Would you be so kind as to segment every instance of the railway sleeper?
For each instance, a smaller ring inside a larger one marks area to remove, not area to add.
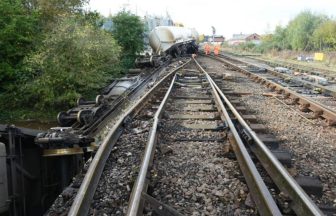
[[[197,100],[195,99],[200,100],[208,100],[211,98],[208,96],[197,95],[199,96],[194,95],[196,96],[173,96],[172,99],[192,99]]]
[[[168,119],[185,120],[193,119],[196,120],[220,120],[220,115],[219,117],[218,113],[214,113],[213,115],[201,114],[196,115],[190,114],[168,114]]]
[[[245,116],[243,113],[242,117],[244,120],[250,123],[256,123],[257,121],[257,117],[254,115],[245,114]],[[233,119],[235,119],[234,117]]]
[[[150,206],[150,211],[152,211],[154,215],[169,216],[184,216],[172,207],[161,202],[156,199],[148,194],[144,192],[142,192],[142,197],[146,203]]]
[[[235,108],[238,112],[242,114],[246,114],[247,112],[247,111],[246,107],[242,106],[236,106]]]
[[[303,103],[299,105],[299,110],[303,112],[308,112],[311,110],[309,108],[310,104],[308,103]]]
[[[250,128],[257,133],[264,132],[266,132],[267,128],[266,129],[265,125],[256,123],[251,123],[253,124],[249,124]]]
[[[185,105],[194,104],[208,104],[206,105],[212,104],[210,105],[214,104],[214,100],[213,99],[201,100],[191,100],[187,99],[189,100],[176,100],[175,99],[174,104],[187,104]],[[172,105],[170,100],[169,102],[168,100],[168,106],[169,104]]]
[[[329,206],[323,205],[319,205],[319,207],[325,215],[334,215],[336,211],[336,207]]]
[[[286,150],[280,150],[272,149],[271,151],[280,162],[284,165],[288,167],[292,167],[292,156],[290,152]]]
[[[213,105],[203,106],[187,106],[179,107],[175,107],[171,105],[169,107],[167,104],[166,109],[166,111],[170,112],[173,111],[177,111],[177,110],[181,111],[198,112],[217,112],[217,110]]]
[[[262,142],[270,149],[272,150],[273,149],[278,149],[279,147],[279,142],[277,138],[273,135],[272,134],[268,134],[258,133],[257,135]]]
[[[241,102],[241,101],[237,99],[234,99],[230,100],[230,102],[231,104],[236,106],[240,104]]]
[[[318,177],[312,176],[299,176],[295,177],[296,182],[302,187],[305,192],[311,195],[317,196],[318,197],[322,197],[323,193],[323,187],[322,183]]]

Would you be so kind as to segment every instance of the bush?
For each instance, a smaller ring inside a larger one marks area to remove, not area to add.
[[[25,95],[20,99],[23,103],[40,110],[51,109],[63,109],[70,105],[74,105],[76,99],[80,96],[89,97],[95,95],[98,89],[106,85],[110,81],[113,76],[119,75],[114,66],[118,64],[121,49],[110,34],[87,23],[80,22],[75,18],[71,17],[69,18],[64,18],[56,25],[52,31],[47,33],[45,38],[39,50],[28,58],[26,62],[27,66],[27,76],[33,80],[27,83],[21,87],[21,95]]]
[[[0,3],[0,71],[0,92],[11,93],[16,88],[17,80],[21,78],[23,74],[21,72],[22,66],[22,62],[25,56],[35,49],[35,45],[40,41],[39,35],[40,31],[38,26],[38,13],[28,11],[24,6],[22,0],[1,0]]]

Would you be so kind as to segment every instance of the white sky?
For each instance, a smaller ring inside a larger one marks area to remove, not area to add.
[[[147,0],[90,0],[89,9],[96,10],[105,16],[116,13],[126,6],[130,10],[137,15],[142,16],[147,13],[154,15],[165,15],[167,10],[174,22],[180,22],[189,27],[194,27],[201,34],[212,34],[211,26],[215,27],[217,31],[216,34],[222,34],[228,39],[235,33],[257,33],[262,34],[273,31],[275,26],[279,24],[284,25],[302,11],[308,9],[316,13],[322,13],[334,17],[336,16],[336,0],[214,0],[210,1],[204,0],[200,1],[196,0],[167,0],[163,1]]]

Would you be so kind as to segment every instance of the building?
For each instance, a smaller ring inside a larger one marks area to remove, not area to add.
[[[228,40],[228,44],[231,45],[237,45],[249,42],[251,42],[255,44],[260,44],[261,40],[261,36],[255,33],[251,34],[245,34],[239,33],[241,34],[233,34],[232,38]]]
[[[213,42],[213,38],[214,40],[214,42],[217,43],[223,43],[225,41],[225,37],[222,35],[214,35],[214,39],[212,35],[205,35],[204,38],[204,42]]]

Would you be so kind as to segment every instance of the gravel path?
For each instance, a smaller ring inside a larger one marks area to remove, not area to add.
[[[294,167],[290,172],[297,175],[318,176],[321,180],[323,184],[323,194],[322,198],[313,198],[319,204],[336,206],[336,128],[324,126],[322,120],[312,120],[313,124],[298,115],[298,110],[296,105],[292,106],[297,112],[290,109],[275,99],[274,98],[262,96],[262,93],[269,92],[269,89],[251,81],[241,73],[227,70],[222,63],[215,60],[204,57],[198,58],[204,65],[208,66],[208,70],[213,72],[224,73],[224,72],[232,74],[234,77],[233,81],[226,81],[225,86],[239,92],[249,92],[253,94],[246,95],[241,98],[242,103],[247,107],[251,114],[257,114],[262,123],[267,127],[269,132],[275,135],[281,142],[281,147],[292,152],[294,161]]]

